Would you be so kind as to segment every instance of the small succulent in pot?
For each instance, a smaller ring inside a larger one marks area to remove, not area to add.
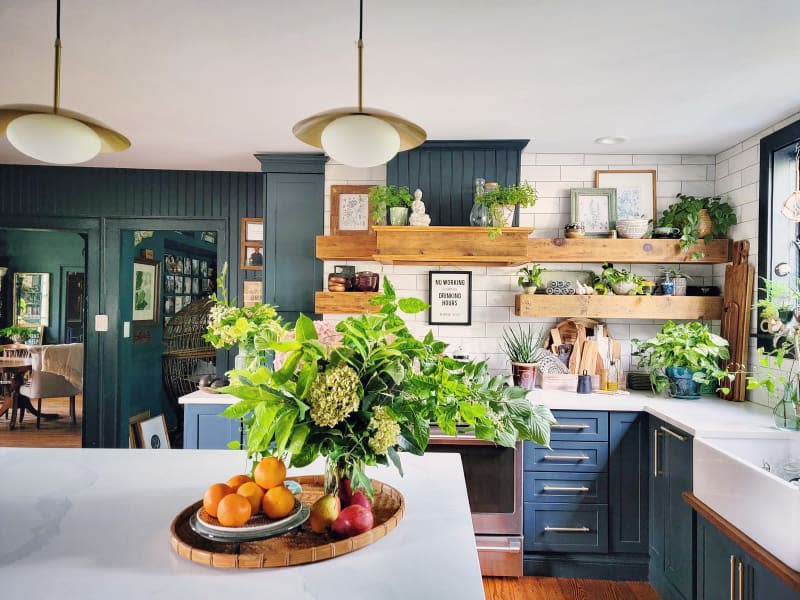
[[[530,324],[524,330],[521,325],[516,329],[506,329],[501,340],[501,348],[506,354],[511,362],[514,385],[529,390],[534,389],[538,363],[550,352],[544,347],[545,335],[543,330],[534,331]]]
[[[523,288],[524,294],[535,294],[536,290],[543,286],[542,275],[547,269],[535,263],[527,266],[524,266],[518,270],[518,285]]]

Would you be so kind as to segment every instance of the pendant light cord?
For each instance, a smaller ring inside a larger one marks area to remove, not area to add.
[[[363,50],[364,46],[363,41],[363,0],[360,0],[359,21],[358,55],[358,111],[359,113],[363,112]]]
[[[57,9],[55,51],[54,72],[54,85],[53,108],[53,113],[58,114],[60,99],[60,81],[61,59],[60,19],[61,15],[61,0],[56,0]]]

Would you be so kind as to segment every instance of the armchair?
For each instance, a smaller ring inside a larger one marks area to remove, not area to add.
[[[36,429],[40,428],[42,399],[67,396],[70,400],[69,408],[72,424],[76,424],[75,403],[75,396],[82,392],[82,344],[66,344],[64,345],[38,346],[30,346],[31,372],[29,381],[21,387],[20,393],[32,400],[37,399],[37,410]],[[48,360],[43,356],[45,352],[52,354],[55,359]],[[43,370],[43,364],[50,367],[51,372]],[[71,375],[69,379],[60,373]],[[79,371],[75,372],[76,367]]]

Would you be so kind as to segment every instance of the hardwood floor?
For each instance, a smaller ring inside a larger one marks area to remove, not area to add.
[[[16,430],[8,431],[8,422],[5,417],[0,417],[0,447],[68,447],[81,448],[82,419],[83,415],[82,396],[76,396],[76,409],[77,423],[73,425],[69,416],[69,398],[52,398],[43,400],[42,405],[44,413],[57,413],[60,418],[53,420],[41,419],[41,429],[36,430],[34,416],[27,413],[22,424],[18,424]]]
[[[483,580],[486,600],[656,600],[660,598],[650,585],[644,582],[609,581],[578,579],[567,579],[547,577],[524,577],[517,579],[513,578],[485,577]]]

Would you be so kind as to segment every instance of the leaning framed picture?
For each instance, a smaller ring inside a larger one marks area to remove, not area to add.
[[[374,186],[364,185],[331,185],[330,235],[346,235],[373,232],[371,214],[372,206],[369,200],[369,189]]]
[[[163,414],[151,418],[137,422],[137,426],[139,433],[139,439],[142,445],[141,447],[147,449],[170,449],[170,444],[165,421]]]
[[[434,325],[471,325],[471,313],[472,271],[429,271],[429,324]]]
[[[609,231],[614,229],[616,225],[616,190],[612,188],[573,188],[571,192],[571,222],[576,223],[583,223],[587,236],[603,237],[607,235]]]
[[[656,170],[595,170],[595,185],[599,188],[614,188],[616,192],[616,218],[621,219],[643,217],[649,220],[655,219],[657,214],[656,199]]]
[[[153,325],[157,324],[159,313],[160,298],[159,285],[160,278],[159,273],[160,262],[138,257],[134,258],[133,275],[132,321],[137,324],[148,325]]]

